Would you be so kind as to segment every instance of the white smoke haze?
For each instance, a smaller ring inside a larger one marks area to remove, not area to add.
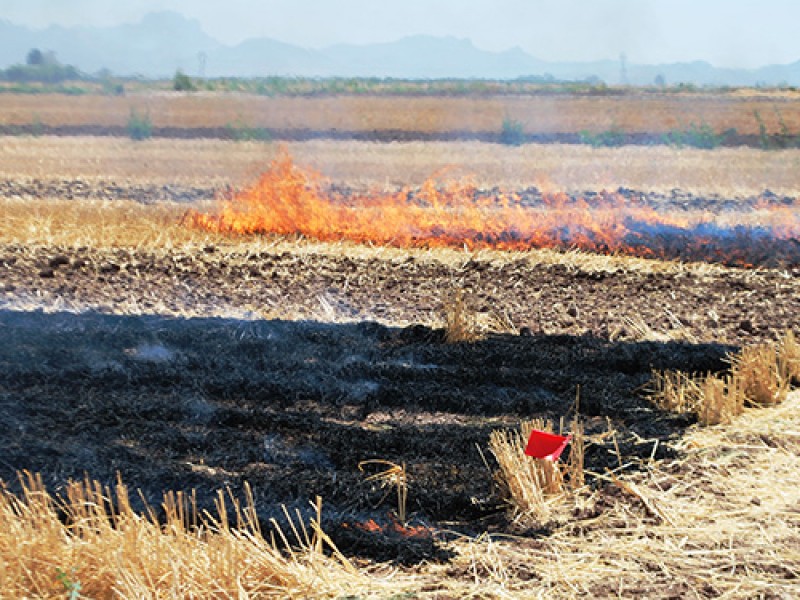
[[[150,12],[170,10],[198,20],[204,30],[224,44],[234,45],[251,38],[266,37],[310,48],[320,48],[334,44],[361,44],[389,42],[411,35],[452,36],[469,39],[480,49],[498,51],[519,47],[540,60],[555,61],[617,60],[623,52],[633,64],[705,60],[719,67],[753,68],[771,63],[786,64],[800,59],[795,42],[800,3],[790,0],[764,0],[758,3],[745,0],[532,0],[396,0],[376,2],[372,0],[229,0],[224,3],[213,0],[142,0],[110,3],[103,0],[4,0],[1,18],[16,23],[35,27],[62,26],[104,26],[137,22]]]

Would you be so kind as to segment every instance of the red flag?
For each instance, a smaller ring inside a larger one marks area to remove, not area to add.
[[[530,436],[525,450],[525,454],[539,459],[544,459],[553,461],[557,461],[571,439],[572,435],[562,436],[543,431],[533,430]]]

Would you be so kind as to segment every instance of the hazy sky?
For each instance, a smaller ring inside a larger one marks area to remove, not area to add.
[[[706,60],[717,66],[755,67],[770,63],[787,63],[800,60],[798,28],[800,21],[800,0],[117,0],[0,0],[0,18],[41,29],[51,24],[70,25],[105,25],[137,21],[149,11],[173,10],[198,20],[206,32],[228,45],[250,38],[264,36],[312,48],[343,42],[360,43],[391,41],[413,34],[449,35],[471,39],[480,49],[503,50],[516,46],[543,60],[575,60],[616,59],[624,51],[631,63],[647,63]]]

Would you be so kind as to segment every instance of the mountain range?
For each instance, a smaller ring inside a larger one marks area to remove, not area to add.
[[[513,79],[523,77],[574,80],[598,79],[610,84],[625,83],[650,86],[657,80],[670,84],[751,86],[760,85],[783,85],[800,86],[800,61],[784,65],[770,65],[755,69],[718,68],[704,61],[652,65],[626,64],[624,75],[620,60],[607,60],[588,62],[545,62],[516,47],[499,53],[478,49],[470,40],[451,37],[413,36],[386,43],[363,45],[339,44],[320,49],[309,49],[267,38],[253,38],[233,46],[226,45],[206,34],[198,21],[173,12],[148,13],[139,23],[104,27],[70,27],[52,26],[43,30],[35,30],[0,19],[0,68],[22,62],[31,48],[54,52],[62,63],[74,65],[84,72],[94,73],[106,68],[119,76],[170,77],[179,69],[192,76],[221,77],[286,76],[324,77],[374,77],[424,79],[457,78]]]

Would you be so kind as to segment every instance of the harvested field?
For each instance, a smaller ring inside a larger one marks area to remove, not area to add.
[[[598,133],[612,129],[642,136],[641,142],[658,141],[661,134],[704,122],[718,133],[734,128],[739,135],[751,137],[740,142],[757,145],[760,129],[753,111],[758,111],[769,133],[800,132],[800,106],[791,92],[754,94],[724,93],[628,93],[610,96],[531,95],[479,98],[467,97],[343,96],[321,97],[268,97],[244,94],[182,93],[161,92],[134,94],[124,97],[95,95],[73,96],[0,94],[1,126],[8,128],[35,125],[45,133],[78,134],[82,133],[124,135],[131,109],[150,116],[157,134],[173,137],[200,136],[231,136],[230,127],[263,128],[285,139],[321,136],[348,137],[367,135],[383,141],[423,139],[439,136],[496,139],[504,118],[516,119],[528,134],[555,136],[557,141],[576,141],[580,131]]]
[[[623,187],[638,191],[670,194],[675,190],[701,196],[740,197],[758,196],[767,189],[779,195],[800,196],[800,150],[764,151],[746,148],[707,150],[654,147],[597,148],[561,145],[529,145],[513,148],[475,142],[441,143],[396,143],[317,141],[284,144],[299,164],[310,167],[333,180],[357,188],[395,189],[404,186],[419,186],[433,174],[444,170],[456,176],[468,175],[482,188],[498,186],[521,189],[535,186],[545,191],[576,193],[610,191]],[[255,142],[228,142],[216,140],[147,140],[139,142],[123,139],[83,137],[6,137],[0,147],[0,178],[34,183],[33,196],[69,197],[70,189],[60,187],[58,180],[79,181],[94,185],[118,185],[131,190],[132,184],[198,187],[214,190],[227,186],[240,187],[256,179],[278,152],[279,144]],[[26,196],[24,188],[17,195]]]
[[[52,493],[86,474],[111,487],[118,477],[143,493],[133,509],[160,505],[164,490],[195,490],[198,508],[213,511],[218,489],[227,487],[239,498],[252,486],[255,513],[267,532],[273,517],[291,531],[280,505],[313,517],[307,501],[323,497],[322,527],[362,574],[347,579],[347,592],[366,596],[408,592],[411,597],[641,596],[646,597],[791,597],[800,591],[797,527],[797,394],[779,407],[748,412],[727,428],[697,429],[693,415],[658,411],[642,394],[654,371],[724,372],[728,353],[798,328],[800,275],[796,267],[747,269],[570,252],[387,248],[271,236],[233,238],[180,225],[187,207],[211,210],[214,193],[248,180],[249,172],[275,151],[270,145],[151,141],[138,145],[123,140],[15,139],[3,148],[0,201],[0,448],[0,477],[18,493],[16,470],[35,470]],[[585,426],[587,485],[546,522],[524,523],[510,519],[486,447],[491,432],[535,416],[568,422],[578,411]],[[382,146],[315,142],[291,146],[299,163],[314,156],[339,188],[393,187],[395,179],[413,185],[426,159],[463,159],[486,185],[513,185],[528,176],[504,169],[503,158],[527,165],[539,151],[545,165],[559,165],[561,149],[521,148],[493,157],[478,145]],[[699,190],[691,201],[707,212],[726,202],[740,211],[764,191],[760,183],[733,184],[719,177],[735,154],[745,163],[764,154],[728,150],[694,155],[696,171],[673,169],[674,187]],[[444,327],[459,292],[477,331],[474,342],[447,343]],[[593,156],[615,189],[634,154],[622,150],[575,156],[575,165]],[[375,465],[402,466],[408,523],[398,527],[398,495]],[[662,193],[642,173],[640,193],[674,211],[688,198]],[[770,167],[785,177],[785,195],[798,189],[786,155]],[[677,153],[659,155],[661,171],[684,159]],[[82,565],[42,563],[53,571],[74,568],[79,579]],[[593,189],[597,175],[590,174],[572,189]],[[340,595],[344,587],[326,584],[319,595]],[[303,586],[292,580],[292,594],[303,596]],[[381,165],[398,169],[381,179]]]

